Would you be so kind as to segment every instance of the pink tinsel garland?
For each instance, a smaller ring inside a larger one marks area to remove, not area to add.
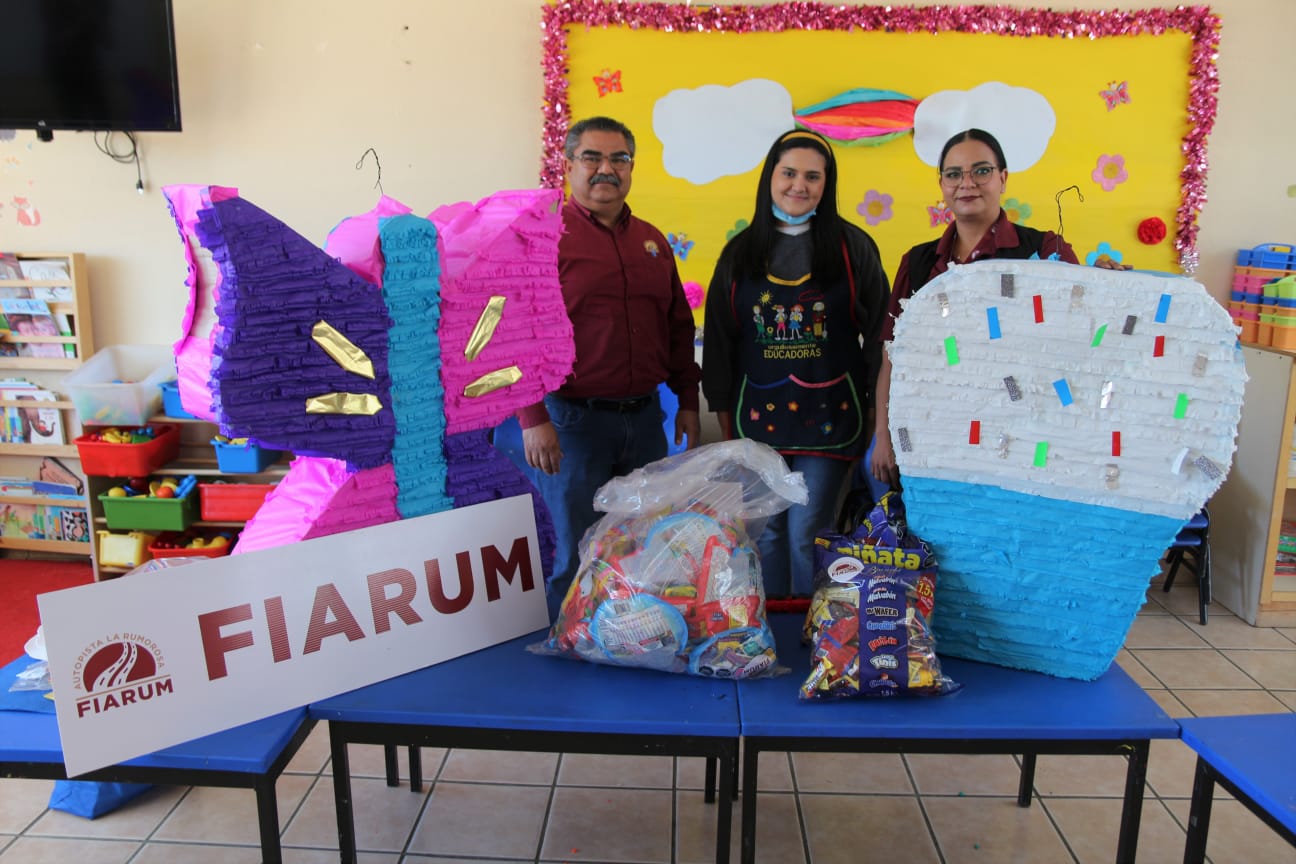
[[[794,2],[765,6],[710,6],[594,0],[572,0],[544,6],[543,14],[545,97],[541,184],[549,188],[563,188],[563,143],[569,123],[566,26],[575,24],[659,29],[668,32],[779,32],[785,30],[885,30],[893,32],[962,32],[1091,39],[1109,36],[1158,35],[1173,29],[1189,34],[1193,42],[1189,74],[1188,130],[1181,145],[1186,162],[1180,174],[1182,195],[1176,218],[1175,245],[1183,272],[1190,275],[1197,270],[1197,217],[1206,199],[1205,181],[1207,172],[1206,140],[1215,121],[1218,85],[1217,60],[1220,18],[1204,6],[1138,10],[1060,11],[995,6],[833,6],[812,2]]]

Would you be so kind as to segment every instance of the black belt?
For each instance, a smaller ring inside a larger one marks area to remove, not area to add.
[[[581,405],[591,409],[609,411],[617,413],[637,413],[652,404],[656,394],[622,399],[604,399],[600,398],[578,399],[563,398],[567,401],[577,405]]]

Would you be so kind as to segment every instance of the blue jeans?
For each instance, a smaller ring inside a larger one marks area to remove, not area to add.
[[[835,525],[840,493],[851,466],[849,461],[811,455],[784,456],[790,470],[802,472],[809,494],[808,503],[804,505],[794,504],[787,510],[770,518],[757,543],[766,596],[809,596],[813,593],[814,567],[814,539],[816,534]]]
[[[521,460],[523,469],[540,492],[552,516],[556,537],[556,546],[553,573],[546,589],[551,620],[556,620],[558,610],[580,565],[579,540],[604,515],[593,508],[593,499],[598,489],[614,477],[621,476],[667,455],[667,440],[663,426],[663,413],[657,397],[638,412],[624,413],[587,407],[550,394],[544,401],[558,436],[563,455],[560,471],[552,476],[525,466],[525,456]]]

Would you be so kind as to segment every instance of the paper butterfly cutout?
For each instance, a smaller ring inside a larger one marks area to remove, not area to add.
[[[674,254],[682,261],[686,261],[689,254],[696,242],[687,239],[687,235],[683,233],[678,234],[670,233],[666,237]]]
[[[1128,104],[1131,100],[1128,91],[1128,81],[1122,81],[1118,84],[1114,82],[1109,82],[1109,88],[1101,91],[1100,94],[1105,101],[1107,109],[1110,113],[1118,104],[1124,103]]]
[[[593,79],[598,88],[598,95],[601,98],[613,92],[623,92],[621,81],[621,69],[614,72],[606,67],[599,75],[595,75]]]
[[[930,227],[937,227],[941,225],[953,223],[954,219],[954,214],[942,203],[936,206],[929,205],[927,209],[930,220]]]

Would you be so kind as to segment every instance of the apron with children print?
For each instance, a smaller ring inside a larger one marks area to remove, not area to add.
[[[853,320],[853,287],[845,274],[837,284],[824,285],[811,274],[793,284],[767,275],[764,279],[740,278],[734,286],[734,308],[742,327],[739,342],[739,386],[733,418],[738,435],[760,441],[786,454],[809,453],[846,458],[858,457],[866,445],[864,404],[869,383],[862,381],[865,365],[858,330]]]

